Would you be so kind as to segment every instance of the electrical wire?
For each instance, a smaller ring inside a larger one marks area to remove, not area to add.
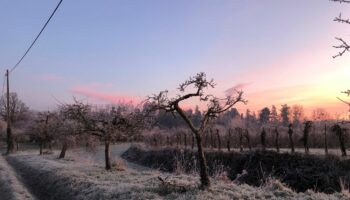
[[[9,72],[11,72],[15,70],[22,61],[24,58],[28,53],[38,39],[50,21],[61,4],[63,0],[60,0],[60,1],[48,19],[44,25],[39,33],[29,47],[19,61],[14,65]]]

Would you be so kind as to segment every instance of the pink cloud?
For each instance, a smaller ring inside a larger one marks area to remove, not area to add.
[[[76,86],[78,87],[73,87],[71,90],[71,92],[87,97],[92,98],[96,100],[112,103],[127,103],[136,104],[140,102],[142,98],[133,96],[119,94],[106,92],[102,92],[96,91],[86,87],[82,87]]]

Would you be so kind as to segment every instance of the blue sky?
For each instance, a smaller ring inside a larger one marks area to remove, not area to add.
[[[200,71],[204,71],[218,83],[217,94],[237,84],[249,85],[245,90],[254,110],[262,106],[282,102],[267,91],[288,87],[298,88],[304,84],[307,88],[324,87],[328,82],[333,84],[335,80],[339,81],[329,93],[334,94],[346,86],[335,74],[334,79],[326,80],[325,76],[336,69],[336,73],[343,73],[350,60],[346,57],[334,60],[330,57],[337,52],[331,46],[335,43],[334,36],[348,36],[350,27],[332,22],[333,18],[341,12],[350,16],[350,6],[330,2],[326,0],[300,0],[286,1],[276,0],[226,1],[222,0],[175,1],[107,0],[101,1],[84,0],[64,1],[43,34],[31,51],[18,68],[11,75],[12,88],[33,109],[47,109],[55,107],[56,101],[53,96],[60,100],[69,102],[73,96],[89,97],[91,101],[108,102],[107,96],[142,98],[147,95],[166,89],[175,89],[180,82]],[[0,4],[0,67],[1,73],[15,64],[43,25],[58,1],[36,0],[2,0]],[[259,103],[254,100],[255,94],[266,90],[267,99]],[[299,102],[290,101],[285,97],[287,103],[303,104],[304,100]]]

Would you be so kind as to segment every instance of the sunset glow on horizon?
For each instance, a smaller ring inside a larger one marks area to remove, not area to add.
[[[335,37],[340,36],[347,37],[350,32],[347,26],[333,22],[334,17],[341,13],[350,13],[350,8],[326,1],[310,0],[283,1],[271,0],[262,2],[258,0],[246,2],[228,1],[185,1],[167,2],[155,0],[150,2],[108,1],[103,2],[91,1],[67,1],[62,4],[62,8],[28,57],[10,79],[12,88],[32,109],[41,110],[53,109],[57,105],[57,101],[70,102],[73,96],[98,104],[125,102],[139,103],[149,95],[166,89],[170,90],[170,95],[175,95],[178,84],[199,72],[205,72],[208,78],[213,78],[218,85],[210,92],[223,97],[227,89],[237,86],[243,90],[247,105],[237,105],[238,110],[244,113],[247,108],[257,113],[263,108],[274,105],[279,109],[282,104],[303,106],[306,114],[310,116],[313,110],[319,108],[325,109],[333,115],[348,116],[349,107],[336,98],[340,97],[347,101],[347,96],[340,92],[349,89],[350,54],[335,59],[331,57],[338,52],[332,46],[337,44]],[[2,72],[13,65],[35,34],[55,2],[48,2],[33,3],[21,0],[21,8],[13,1],[5,1],[0,8],[0,22],[4,31],[0,33],[0,52],[2,63],[0,67]],[[186,108],[195,108],[195,101],[182,106]],[[16,14],[8,11],[18,9]],[[82,13],[75,13],[78,8]]]

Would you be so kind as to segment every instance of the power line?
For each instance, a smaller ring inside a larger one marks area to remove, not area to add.
[[[49,22],[50,22],[51,18],[52,18],[59,7],[63,0],[60,0],[60,1],[48,19],[35,39],[31,44],[24,54],[21,58],[16,64],[13,68],[11,68],[10,72],[11,72],[17,68],[20,63],[21,63],[24,58],[28,53],[35,43],[39,37],[46,27]]]

